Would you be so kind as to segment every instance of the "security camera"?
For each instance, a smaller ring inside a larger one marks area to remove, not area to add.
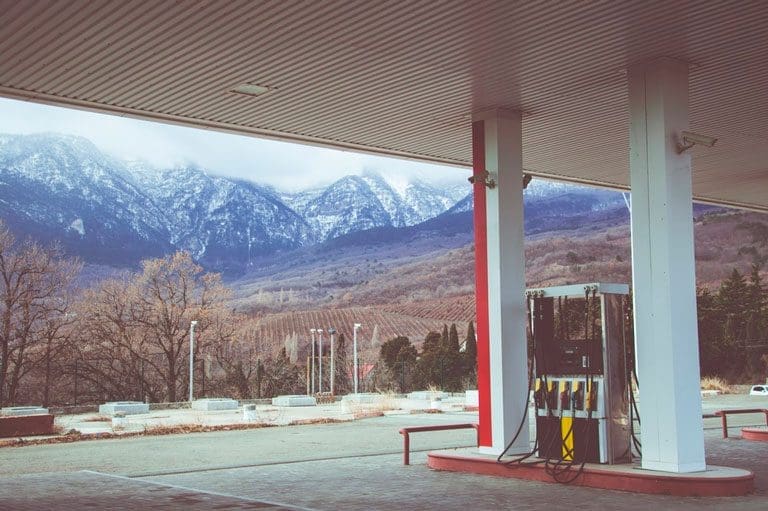
[[[523,177],[523,189],[527,189],[528,186],[532,180],[533,176],[529,174],[524,174]]]
[[[683,131],[680,135],[681,140],[677,143],[678,149],[678,153],[680,154],[696,145],[701,145],[707,147],[713,147],[718,139],[713,137],[699,134],[687,131]]]
[[[492,189],[496,187],[496,181],[492,178],[492,174],[487,170],[469,177],[468,180],[473,185],[477,182],[484,184],[488,188]]]

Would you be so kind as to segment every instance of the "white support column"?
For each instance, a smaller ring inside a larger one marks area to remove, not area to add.
[[[528,421],[525,415],[528,389],[525,297],[525,280],[523,215],[522,129],[520,112],[499,109],[477,113],[473,121],[484,121],[485,167],[497,186],[486,189],[488,313],[491,423],[491,447],[481,447],[481,452],[499,454],[504,450],[522,424],[519,434],[508,454],[526,453],[530,450]]]
[[[688,153],[678,154],[676,145],[680,132],[688,129],[688,65],[666,57],[650,63],[636,66],[629,70],[630,135],[631,213],[636,360],[640,389],[639,409],[641,416],[642,465],[644,469],[681,473],[706,470],[705,462],[699,364],[692,209],[692,181],[690,157]]]

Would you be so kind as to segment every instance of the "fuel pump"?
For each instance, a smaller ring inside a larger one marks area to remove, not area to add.
[[[624,331],[624,305],[629,292],[628,285],[593,283],[526,290],[534,349],[534,400],[536,411],[536,444],[539,458],[556,463],[625,463],[630,461],[631,428],[629,414],[628,385]]]

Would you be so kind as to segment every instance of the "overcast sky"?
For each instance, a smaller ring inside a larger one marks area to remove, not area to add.
[[[50,132],[78,135],[88,138],[105,152],[123,159],[144,160],[156,166],[166,167],[178,164],[195,163],[215,174],[244,178],[260,183],[272,185],[281,190],[294,191],[328,184],[342,176],[372,170],[385,174],[388,180],[401,182],[416,178],[435,184],[464,182],[469,174],[467,169],[427,164],[404,160],[229,134],[78,110],[0,98],[0,133],[22,134]]]

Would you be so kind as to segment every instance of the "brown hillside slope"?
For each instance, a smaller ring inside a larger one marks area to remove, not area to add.
[[[390,310],[402,313],[446,320],[468,320],[467,308],[454,307],[456,316],[447,316],[433,310],[451,306],[450,298],[472,294],[474,287],[474,254],[472,245],[434,255],[430,260],[421,260],[392,269],[374,277],[364,284],[349,288],[338,303],[383,304]],[[576,231],[533,237],[526,242],[526,287],[541,287],[593,281],[631,283],[630,244],[629,226],[624,225],[600,230],[581,229]],[[747,221],[768,224],[766,216],[752,213],[730,212],[705,215],[695,222],[697,282],[699,286],[715,287],[735,268],[747,273],[752,262],[752,256],[744,251],[752,246],[765,253],[768,249],[754,242],[748,230],[743,227]],[[439,300],[434,306],[424,305],[431,300]]]
[[[411,258],[406,248],[395,245],[382,247],[348,247],[338,254],[331,251],[322,263],[306,266],[297,263],[289,272],[269,273],[237,289],[239,310],[271,314],[293,310],[344,309],[369,306],[382,306],[379,310],[410,316],[442,321],[469,321],[475,314],[464,298],[474,293],[474,254],[472,245],[451,249],[440,248],[436,243],[435,250]],[[621,225],[607,228],[593,229],[586,227],[577,230],[532,236],[526,240],[526,279],[528,288],[592,281],[631,283],[629,226]],[[764,255],[768,249],[754,240],[745,225],[752,221],[768,226],[768,216],[759,214],[732,211],[704,215],[695,221],[697,282],[699,286],[714,287],[735,268],[747,273],[754,257],[748,252],[753,249]],[[311,283],[322,282],[313,286],[313,294],[298,285],[301,281]],[[378,257],[384,249],[401,255],[388,259]]]

